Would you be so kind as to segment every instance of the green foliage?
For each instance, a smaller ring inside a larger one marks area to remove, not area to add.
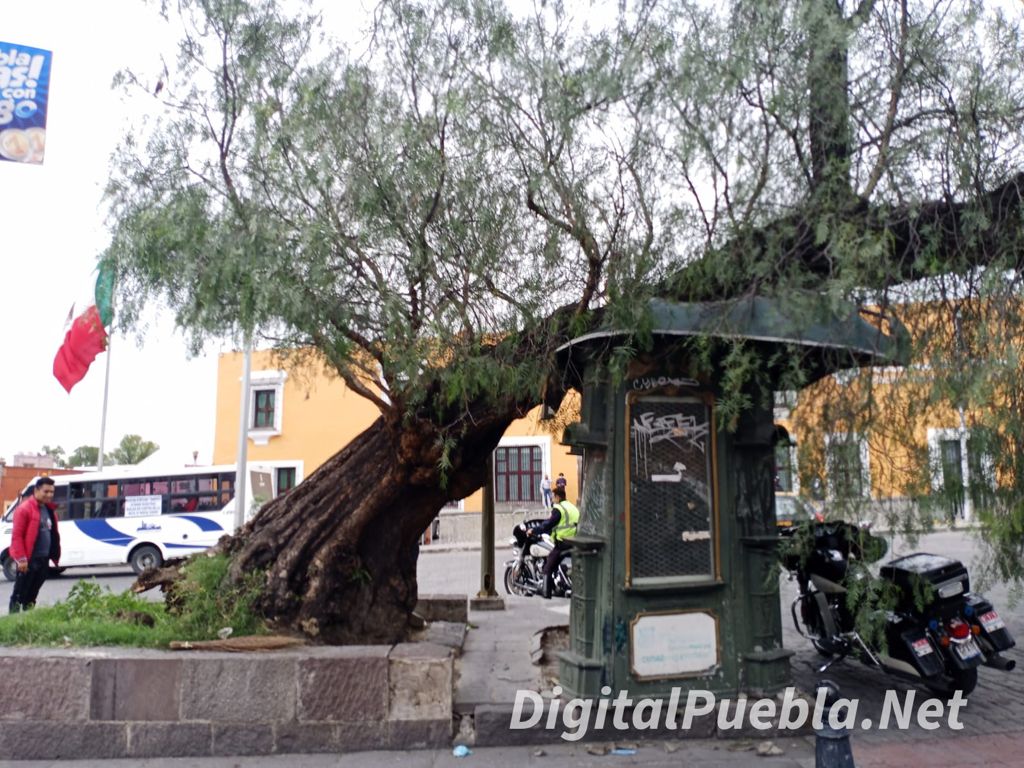
[[[227,578],[230,561],[226,555],[219,554],[214,556],[200,555],[190,558],[182,568],[184,578],[174,586],[175,612],[180,629],[187,635],[187,639],[215,638],[218,629],[231,626],[234,636],[259,634],[266,630],[255,610],[261,588],[265,581],[265,574],[259,571],[246,573],[241,583],[232,585]]]
[[[44,445],[41,450],[42,454],[51,457],[54,461],[54,466],[61,468],[69,466],[65,456],[65,450],[60,446],[52,447],[48,445]]]
[[[79,446],[68,456],[67,463],[68,467],[92,467],[98,465],[99,449],[95,446]]]
[[[50,606],[42,607],[0,618],[0,645],[84,646],[105,645],[125,645],[147,647],[165,647],[172,639],[179,639],[175,622],[166,614],[162,604],[148,601],[126,592],[118,595],[92,581],[82,580],[72,587],[66,601]],[[140,622],[141,617],[149,617],[145,624]]]
[[[853,618],[856,629],[868,643],[885,651],[887,643],[885,632],[887,616],[899,603],[900,593],[892,581],[878,578],[873,567],[887,552],[888,546],[884,539],[867,531],[851,526],[846,534],[851,537],[853,555],[848,560],[847,567],[845,605]],[[815,547],[815,540],[811,526],[804,525],[795,527],[793,534],[780,541],[778,553],[780,564],[788,563],[792,565],[799,561],[804,568]],[[918,608],[922,608],[930,596],[929,585],[925,585],[913,595]]]
[[[117,448],[110,452],[106,458],[110,463],[118,465],[135,465],[154,453],[160,448],[157,443],[143,439],[140,435],[130,434],[123,436]]]
[[[219,630],[230,626],[234,637],[264,633],[266,628],[254,609],[262,582],[262,574],[250,573],[241,586],[229,586],[225,579],[229,562],[224,555],[214,557],[198,556],[183,566],[184,578],[174,586],[174,609],[170,612],[162,602],[153,602],[127,592],[116,594],[92,581],[81,580],[72,587],[65,601],[0,618],[0,645],[90,646],[113,645],[165,648],[171,640],[202,640],[217,639]]]
[[[995,482],[984,503],[993,536],[1020,536],[1014,517],[1024,498],[1024,401],[1020,194],[1011,181],[1024,165],[1024,40],[1019,19],[971,1],[891,3],[775,2],[595,3],[584,11],[560,1],[522,8],[496,0],[383,0],[371,20],[364,48],[351,54],[322,35],[319,19],[268,0],[181,0],[173,9],[185,29],[176,64],[140,133],[124,140],[107,188],[114,236],[105,258],[117,267],[122,321],[131,328],[147,301],[164,300],[198,349],[208,337],[261,338],[280,346],[315,348],[348,385],[387,412],[434,423],[444,470],[460,437],[491,409],[513,414],[537,402],[560,346],[604,321],[631,332],[609,354],[616,381],[651,344],[647,300],[718,300],[758,294],[789,302],[807,326],[821,319],[816,307],[797,298],[810,293],[834,309],[932,304],[936,320],[915,326],[915,369],[878,374],[906,384],[898,410],[868,374],[833,389],[816,426],[800,432],[820,467],[826,429],[870,439],[895,466],[883,467],[909,499],[930,494],[932,468],[913,426],[960,408],[971,414],[971,431],[987,432]],[[853,369],[849,356],[781,350],[769,361],[748,342],[703,338],[688,345],[689,365],[719,384],[719,422],[727,427],[781,389],[802,387],[814,363]],[[956,304],[966,307],[965,334],[948,334]],[[148,83],[146,76],[125,73],[123,84]]]

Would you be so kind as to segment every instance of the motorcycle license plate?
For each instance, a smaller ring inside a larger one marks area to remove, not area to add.
[[[970,639],[965,642],[954,646],[955,651],[958,657],[963,660],[967,660],[980,655],[980,650],[976,643],[973,639]]]
[[[914,652],[918,657],[923,657],[933,652],[931,644],[926,638],[922,638],[913,642],[912,645]]]
[[[999,616],[997,612],[993,610],[981,615],[979,619],[984,628],[987,632],[991,632],[1005,628],[1005,623]]]

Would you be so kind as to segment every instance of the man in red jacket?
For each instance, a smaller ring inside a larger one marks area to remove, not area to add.
[[[54,479],[43,477],[36,481],[32,497],[24,500],[16,509],[13,516],[13,532],[8,554],[17,564],[17,575],[10,600],[9,613],[34,607],[39,591],[49,572],[49,561],[53,560],[55,567],[60,561],[60,543],[57,523],[56,506],[53,502],[55,487]]]

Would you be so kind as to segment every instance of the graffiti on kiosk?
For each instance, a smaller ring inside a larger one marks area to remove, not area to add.
[[[631,386],[634,391],[647,390],[668,386],[684,386],[695,387],[700,384],[695,379],[676,377],[659,376],[657,377],[647,377],[637,378],[632,380]]]
[[[674,471],[673,473],[665,474],[652,474],[650,478],[652,482],[681,482],[683,473],[686,469],[685,465],[680,462],[676,462],[673,467]]]
[[[658,417],[651,411],[634,418],[631,428],[631,435],[633,440],[637,465],[643,464],[643,475],[649,475],[647,464],[649,451],[654,444],[667,441],[682,451],[696,449],[703,455],[709,431],[708,421],[698,423],[696,416],[677,413]],[[668,478],[659,475],[659,480],[663,482]],[[679,466],[673,467],[679,472]]]

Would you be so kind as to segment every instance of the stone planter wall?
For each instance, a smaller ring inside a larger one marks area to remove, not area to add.
[[[451,744],[454,649],[431,643],[410,643],[388,646],[303,647],[273,652],[230,653],[197,651],[168,652],[133,649],[0,649],[0,759],[105,758],[275,754],[445,747]]]

